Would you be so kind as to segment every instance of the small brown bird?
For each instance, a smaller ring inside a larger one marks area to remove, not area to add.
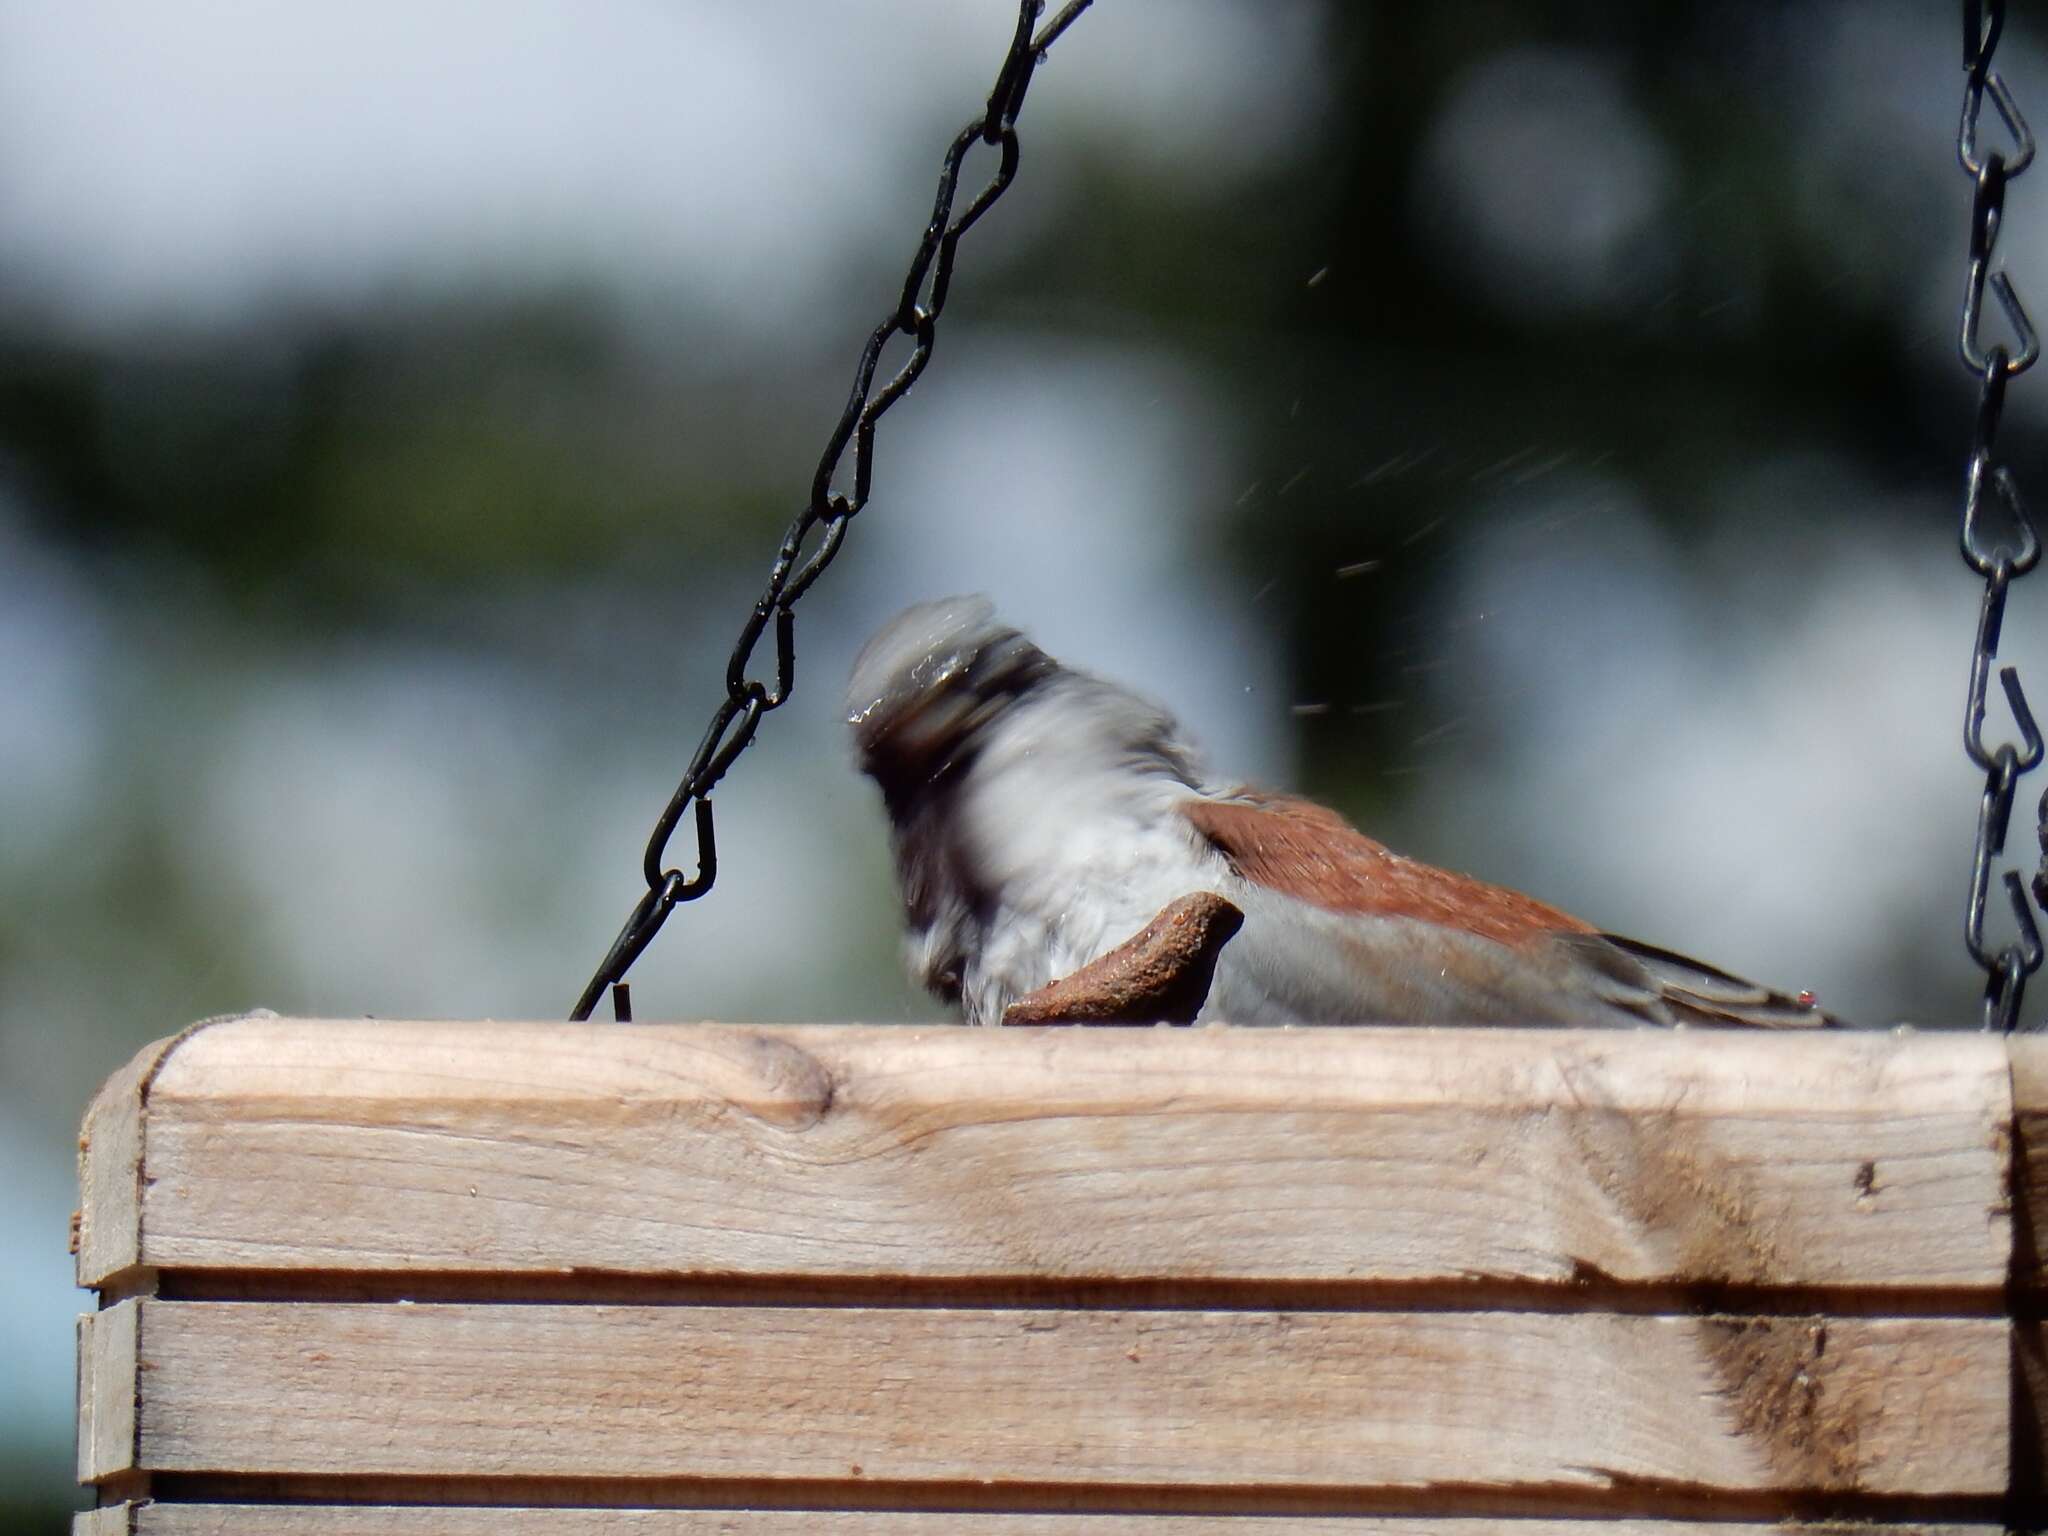
[[[1397,855],[1322,806],[1294,797],[1210,784],[1167,713],[1117,685],[1063,666],[997,618],[985,597],[954,597],[909,608],[881,629],[858,656],[849,686],[849,717],[863,770],[879,784],[890,817],[913,975],[975,1024],[1069,1021],[1163,1022],[1813,1026],[1834,1023],[1806,997],[1787,996],[1647,945],[1610,935],[1529,897]]]

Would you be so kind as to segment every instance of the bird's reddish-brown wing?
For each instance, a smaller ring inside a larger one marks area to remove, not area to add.
[[[1182,807],[1193,826],[1250,882],[1335,913],[1413,921],[1435,936],[1430,964],[1441,964],[1439,979],[1466,973],[1477,979],[1462,1003],[1474,1019],[1494,1017],[1508,973],[1491,961],[1472,968],[1471,939],[1515,947],[1531,962],[1524,975],[1541,983],[1535,993],[1522,988],[1509,1001],[1519,1020],[1594,1024],[1689,1023],[1767,1027],[1826,1027],[1839,1022],[1816,1007],[1810,995],[1789,996],[1668,952],[1598,931],[1583,921],[1521,894],[1405,858],[1359,832],[1327,808],[1294,798],[1243,790],[1222,800],[1187,800]],[[1568,1005],[1563,1014],[1542,1014],[1541,1002],[1561,999]]]
[[[1522,894],[1403,857],[1355,829],[1335,812],[1307,800],[1243,790],[1224,800],[1189,799],[1181,810],[1244,879],[1331,911],[1418,920],[1513,946],[1561,934],[1594,934],[1593,926]]]

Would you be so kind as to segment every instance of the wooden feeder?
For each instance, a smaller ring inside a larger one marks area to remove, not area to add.
[[[1110,1030],[322,1022],[253,1017],[208,1023],[146,1050],[102,1089],[85,1121],[77,1276],[100,1300],[80,1324],[80,1478],[99,1494],[80,1536],[452,1536],[1138,1532],[1142,1536],[1473,1536],[1510,1527],[1521,1536],[1759,1536],[1770,1530],[1986,1532],[2043,1521],[2039,1241],[2048,1127],[2048,1044],[1976,1034],[1147,1029]]]

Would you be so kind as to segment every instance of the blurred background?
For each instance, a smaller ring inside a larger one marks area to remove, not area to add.
[[[966,242],[932,368],[881,428],[872,504],[799,616],[797,690],[719,792],[719,886],[677,915],[632,976],[642,1018],[875,1021],[937,1016],[899,977],[884,824],[838,725],[840,684],[860,638],[905,602],[978,588],[1063,658],[1137,682],[1178,710],[1221,774],[1305,789],[1403,850],[1527,889],[1607,926],[1794,988],[1861,1022],[1972,1023],[1980,989],[1959,934],[1980,780],[1958,743],[1978,586],[1956,557],[1954,523],[1975,392],[1954,358],[1970,187],[1954,161],[1960,28],[1947,5],[1099,0],[1040,70],[1023,117],[1020,180]],[[72,1290],[64,1251],[77,1117],[97,1082],[146,1041],[218,1012],[562,1017],[638,895],[640,849],[717,697],[730,643],[839,410],[863,335],[894,300],[951,132],[979,112],[1015,14],[1010,0],[627,0],[464,5],[0,0],[0,1158],[0,1523],[55,1533],[70,1505]],[[2015,183],[2002,246],[2021,291],[2048,307],[2048,173]],[[2014,385],[2003,441],[2023,486],[2048,496],[2048,371]],[[2004,649],[2048,710],[2048,574],[2016,588]],[[2048,115],[2047,36],[2022,13],[1999,59],[2025,110]],[[2029,858],[2036,783],[2022,792],[2013,850]]]

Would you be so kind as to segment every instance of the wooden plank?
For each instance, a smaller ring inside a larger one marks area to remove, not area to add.
[[[2048,1326],[2036,1317],[2016,1321],[2013,1326],[2013,1446],[2009,1488],[2013,1507],[2037,1519],[2048,1517],[2048,1487],[2044,1487],[2044,1467],[2048,1467]]]
[[[80,1483],[96,1483],[135,1469],[137,1457],[137,1402],[139,1301],[130,1300],[78,1318],[78,1405],[77,1476]]]
[[[2021,1290],[2037,1293],[2048,1288],[2048,1270],[2044,1270],[2044,1249],[2048,1249],[2048,1036],[2014,1035],[2008,1041],[2013,1100],[2013,1188],[2015,1208],[2014,1283]]]
[[[2012,1161],[2015,1220],[2012,1302],[2034,1315],[2015,1324],[2013,1347],[2013,1443],[2010,1493],[2012,1510],[2038,1520],[2048,1508],[2048,1341],[2039,1315],[2044,1289],[2043,1249],[2048,1240],[2048,1038],[2017,1035],[2008,1038],[2014,1101]]]
[[[274,1020],[223,1022],[184,1042],[158,1069],[148,1105],[140,1260],[166,1269],[662,1276],[1380,1283],[1571,1282],[2002,1291],[2012,1250],[2006,1163],[2011,1078],[2001,1042],[1975,1035],[1366,1030],[971,1031],[948,1027],[440,1025]]]
[[[78,1143],[80,1206],[75,1245],[77,1283],[83,1286],[102,1285],[140,1264],[143,1113],[147,1090],[161,1061],[202,1025],[147,1046],[105,1082],[87,1109]]]
[[[73,1536],[407,1536],[776,1536],[1103,1536],[1130,1530],[1142,1536],[1498,1536],[1510,1528],[1514,1536],[1886,1536],[2001,1536],[2002,1527],[1988,1525],[1773,1522],[1769,1524],[1638,1520],[1519,1520],[1368,1516],[1256,1517],[1232,1516],[763,1511],[201,1505],[157,1504],[81,1514]]]
[[[1731,1319],[1554,1313],[1130,1312],[1009,1309],[141,1302],[137,1385],[141,1470],[321,1476],[679,1478],[1009,1482],[1042,1485],[1542,1488],[1578,1492],[1668,1484],[1727,1491],[1806,1490],[1951,1497],[2001,1494],[2008,1470],[2008,1327],[1999,1319]]]

